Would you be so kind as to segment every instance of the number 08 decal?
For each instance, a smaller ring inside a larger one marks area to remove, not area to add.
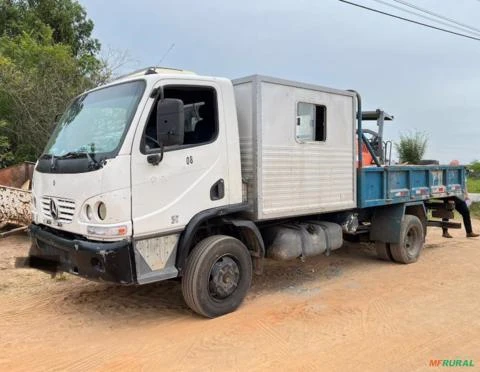
[[[186,164],[189,165],[193,164],[193,156],[187,156],[186,159]]]

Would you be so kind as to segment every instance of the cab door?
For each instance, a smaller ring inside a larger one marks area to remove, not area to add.
[[[182,144],[174,146],[165,146],[162,151],[156,137],[156,99],[152,97],[142,115],[141,124],[136,133],[132,153],[131,169],[132,185],[132,211],[133,229],[135,238],[178,232],[182,230],[194,215],[206,209],[229,204],[227,179],[228,181],[228,164],[225,134],[224,114],[220,89],[215,82],[193,82],[189,80],[164,80],[160,82],[163,89],[163,98],[173,98],[183,101],[184,117],[184,138]],[[148,162],[148,155],[158,154],[161,161],[156,165]]]

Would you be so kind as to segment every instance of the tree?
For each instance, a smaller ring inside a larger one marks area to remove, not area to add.
[[[94,26],[93,21],[87,18],[85,9],[75,0],[0,0],[0,35],[13,38],[26,33],[39,42],[43,43],[51,41],[55,44],[61,44],[69,46],[74,57],[79,61],[84,73],[88,74],[94,72],[100,67],[101,63],[96,57],[101,47],[100,42],[91,36]]]
[[[395,143],[395,147],[398,154],[400,163],[404,163],[417,164],[423,157],[426,151],[428,139],[426,134],[422,132],[417,132],[405,134],[400,136],[400,143]]]
[[[71,99],[82,92],[108,80],[112,72],[107,64],[96,56],[101,47],[99,41],[92,38],[93,22],[87,18],[85,10],[75,0],[0,0],[0,167],[24,160],[35,160],[41,153],[53,129],[55,116],[63,111]]]
[[[73,58],[68,47],[60,44],[44,45],[38,43],[29,36],[25,34],[15,38],[0,38],[0,117],[7,123],[0,129],[0,133],[7,137],[16,161],[33,160],[40,154],[53,128],[55,115],[63,111],[71,98],[92,86],[93,82],[84,76],[78,67],[77,61]]]
[[[468,168],[472,171],[472,177],[479,178],[480,178],[480,161],[478,160],[474,160],[473,162],[469,164]]]
[[[0,135],[0,168],[6,167],[7,165],[11,163],[13,159],[13,155],[11,151],[10,150],[10,145],[8,137]],[[7,126],[5,121],[0,121],[0,131]]]

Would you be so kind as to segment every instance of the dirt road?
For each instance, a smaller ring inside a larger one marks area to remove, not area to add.
[[[264,277],[257,277],[245,304],[236,312],[215,320],[205,320],[193,314],[183,303],[179,283],[174,281],[136,288],[120,287],[88,282],[72,276],[51,277],[44,273],[25,269],[13,269],[14,257],[25,255],[28,247],[28,238],[19,236],[0,241],[0,370],[182,370],[262,371],[267,370],[336,370],[340,371],[431,370],[429,359],[469,359],[480,369],[480,240],[466,239],[462,230],[452,231],[456,238],[452,240],[441,239],[439,229],[431,229],[420,261],[412,265],[400,265],[376,260],[369,246],[352,245],[335,252],[332,256],[310,259],[305,263],[268,263]],[[480,223],[476,220],[475,228],[480,231]]]

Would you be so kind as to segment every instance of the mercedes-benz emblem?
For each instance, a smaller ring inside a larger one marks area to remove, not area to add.
[[[58,207],[54,199],[50,199],[50,212],[53,219],[56,220],[58,219]]]

